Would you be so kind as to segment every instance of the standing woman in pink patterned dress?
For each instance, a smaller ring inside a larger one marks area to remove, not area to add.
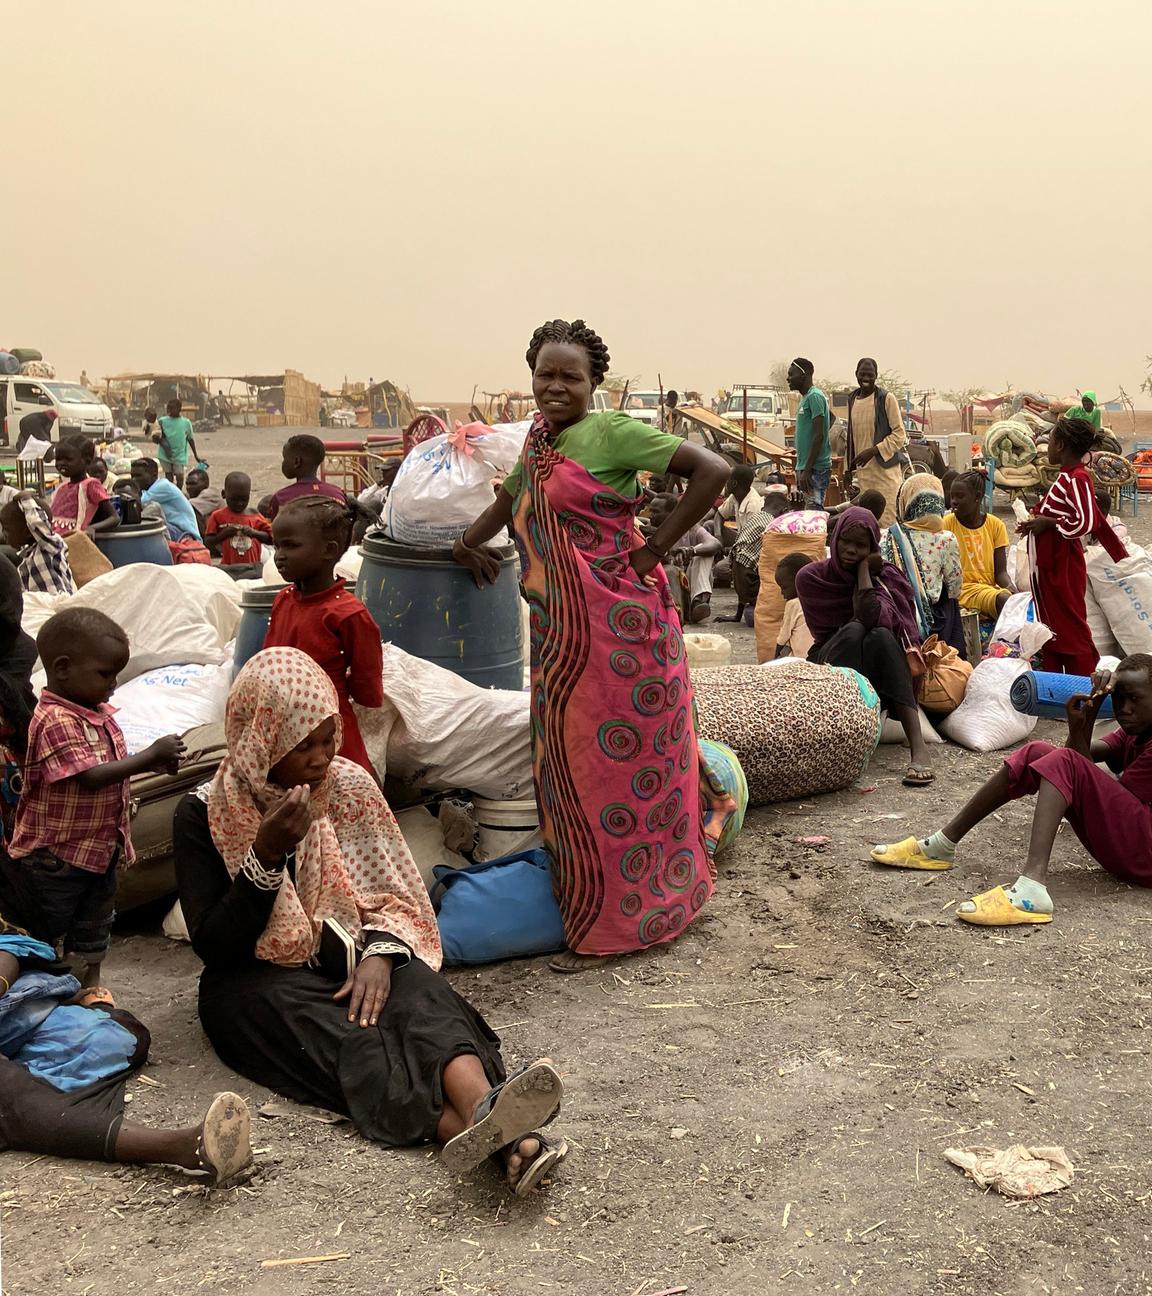
[[[577,971],[614,956],[672,939],[695,918],[714,888],[714,849],[735,803],[701,770],[685,645],[662,563],[680,537],[711,508],[731,473],[726,461],[704,449],[614,411],[588,413],[593,393],[606,376],[610,356],[601,338],[581,321],[555,320],[535,330],[527,354],[538,410],[520,460],[493,504],[457,541],[454,554],[479,583],[495,579],[499,564],[484,545],[511,524],[519,550],[531,625],[531,709],[536,797],[569,949],[550,964],[556,971]],[[689,483],[679,502],[646,542],[636,528],[641,470],[679,475]]]

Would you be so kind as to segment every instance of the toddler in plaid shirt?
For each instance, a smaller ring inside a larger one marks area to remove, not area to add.
[[[128,756],[124,739],[108,701],[130,656],[128,639],[120,626],[96,609],[72,608],[52,616],[41,629],[35,642],[48,678],[29,727],[21,793],[5,865],[6,879],[32,936],[54,945],[88,965],[81,984],[96,987],[113,920],[117,865],[126,867],[134,861],[129,828],[129,783],[132,776],[147,771],[175,773],[185,749],[178,735],[165,736],[135,756]]]

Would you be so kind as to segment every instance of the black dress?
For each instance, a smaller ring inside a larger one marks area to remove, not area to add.
[[[389,998],[375,1028],[347,1022],[347,1001],[332,1001],[341,984],[308,967],[284,967],[259,960],[253,952],[270,914],[277,893],[257,888],[242,872],[232,881],[210,834],[206,804],[192,793],[183,800],[175,813],[174,840],[178,889],[193,948],[205,965],[199,988],[199,1017],[220,1060],[249,1079],[299,1102],[314,1104],[349,1115],[364,1136],[394,1148],[433,1140],[443,1109],[442,1068],[456,1056],[475,1055],[492,1085],[505,1078],[498,1039],[478,1013],[438,974],[417,958],[394,970]]]
[[[854,669],[868,679],[878,694],[882,708],[890,714],[897,708],[908,708],[917,706],[915,687],[904,649],[890,629],[879,625],[880,605],[874,590],[866,589],[854,595],[855,618],[809,651],[809,661]]]

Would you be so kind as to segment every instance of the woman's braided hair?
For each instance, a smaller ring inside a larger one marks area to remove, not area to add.
[[[603,381],[609,370],[610,356],[606,345],[599,335],[582,320],[566,321],[557,319],[541,325],[534,332],[526,354],[526,359],[530,369],[534,372],[540,351],[547,343],[566,343],[581,347],[588,356],[593,387],[598,387]]]
[[[1083,457],[1094,447],[1098,435],[1093,425],[1084,419],[1060,417],[1051,435],[1059,437],[1063,445],[1079,457]]]

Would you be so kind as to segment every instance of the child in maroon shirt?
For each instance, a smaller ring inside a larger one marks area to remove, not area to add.
[[[219,556],[223,565],[228,566],[263,562],[262,543],[272,544],[272,527],[267,518],[250,509],[251,481],[247,474],[233,471],[225,479],[223,489],[224,507],[216,510],[209,515],[205,528],[205,543],[214,556]]]
[[[348,508],[323,495],[293,501],[278,512],[273,527],[277,570],[292,586],[278,594],[271,611],[264,647],[294,647],[310,655],[331,678],[340,701],[343,741],[339,754],[358,763],[374,774],[350,701],[370,708],[383,705],[382,674],[382,645],[379,629],[364,605],[349,592],[333,570],[349,543],[351,524]]]

